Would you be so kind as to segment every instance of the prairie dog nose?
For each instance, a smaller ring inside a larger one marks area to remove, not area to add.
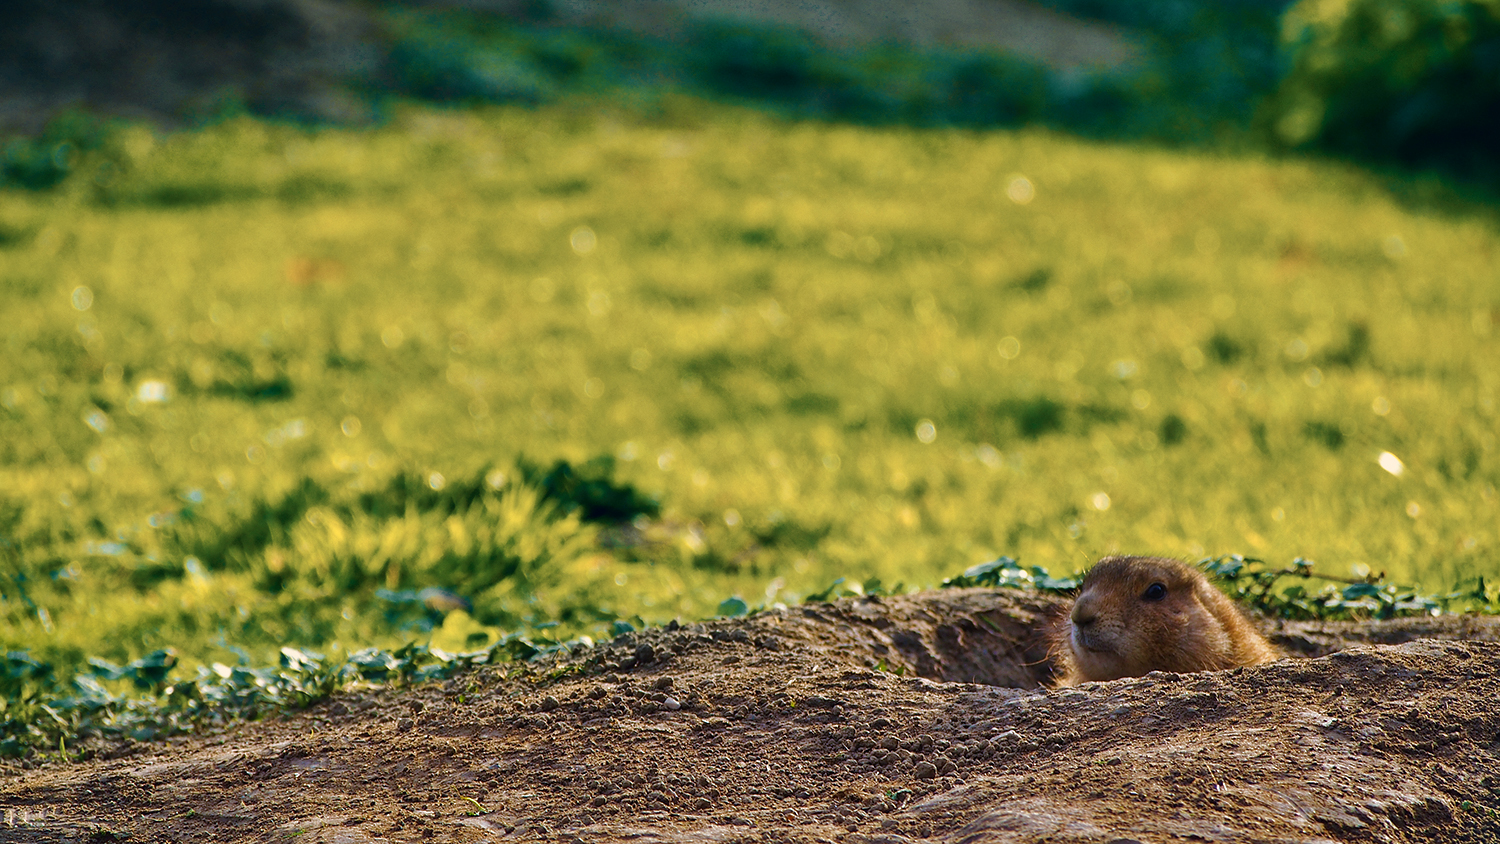
[[[1084,597],[1080,597],[1075,603],[1071,614],[1071,618],[1074,624],[1080,627],[1086,627],[1092,624],[1097,617],[1097,612],[1094,607],[1094,602]]]

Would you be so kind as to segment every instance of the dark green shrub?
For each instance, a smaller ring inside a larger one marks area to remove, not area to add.
[[[1131,71],[1122,77],[1100,77],[1070,96],[1054,97],[1053,113],[1062,116],[1059,124],[1086,134],[1108,137],[1150,137],[1175,143],[1205,140],[1246,124],[1255,104],[1274,89],[1284,69],[1277,50],[1278,19],[1291,0],[1144,0],[1128,4],[1110,0],[1038,0],[1040,5],[1080,18],[1104,21],[1123,27],[1143,50]],[[1056,74],[1054,83],[1068,84],[1067,74]]]
[[[1047,74],[1041,67],[992,53],[973,53],[934,57],[932,70],[928,74],[929,83],[940,99],[938,106],[953,124],[971,126],[1015,125],[1036,119],[1044,113],[1049,92]]]
[[[429,100],[448,102],[483,102],[494,103],[517,102],[536,104],[551,100],[557,94],[554,82],[523,57],[509,51],[478,49],[470,37],[433,28],[413,31],[395,43],[388,57],[390,82],[395,91]]]
[[[12,138],[0,150],[0,187],[13,185],[33,190],[48,189],[63,181],[77,166],[82,155],[99,149],[109,140],[109,129],[102,121],[79,112],[66,112],[49,123],[40,136],[35,138]]]
[[[1286,147],[1314,147],[1362,158],[1436,167],[1460,173],[1493,175],[1500,142],[1500,4],[1478,0],[1304,0],[1286,14],[1283,36],[1291,68],[1267,108],[1266,119],[1273,138]]]
[[[1107,75],[1054,75],[1042,66],[1023,59],[986,51],[920,50],[889,45],[849,50],[832,49],[797,31],[739,24],[704,24],[687,35],[696,56],[685,82],[706,92],[775,103],[801,114],[877,124],[903,122],[921,126],[944,125],[985,128],[1041,121],[1088,131],[1094,126],[1119,125],[1121,109],[1130,107],[1133,93],[1124,81]]]
[[[739,24],[715,24],[706,24],[693,36],[700,50],[699,69],[702,80],[711,88],[734,95],[785,101],[817,96],[818,92],[839,90],[853,81],[841,74],[829,55],[817,49],[811,40],[793,32]]]

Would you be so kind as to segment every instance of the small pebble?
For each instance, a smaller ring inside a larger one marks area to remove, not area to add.
[[[676,711],[681,709],[682,705],[679,701],[672,697],[666,697],[662,703],[665,708],[672,711]]]
[[[551,711],[556,709],[560,706],[560,702],[553,696],[545,696],[540,703],[540,709],[545,712]]]

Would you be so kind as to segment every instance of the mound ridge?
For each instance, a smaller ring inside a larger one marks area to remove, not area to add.
[[[1307,655],[1256,668],[1190,675],[1158,674],[1058,691],[1038,687],[1050,670],[1038,628],[1059,606],[1035,593],[975,589],[844,600],[637,634],[509,672],[496,667],[416,689],[351,692],[287,718],[165,744],[126,746],[113,757],[9,773],[0,784],[0,841],[200,840],[245,841],[526,841],[1153,842],[1495,841],[1500,836],[1500,634],[1498,619],[1444,618],[1358,624],[1283,624],[1270,632],[1284,649]]]

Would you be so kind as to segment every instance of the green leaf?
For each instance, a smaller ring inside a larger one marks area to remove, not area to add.
[[[724,617],[737,617],[746,615],[749,610],[747,603],[740,598],[736,596],[727,599],[720,603],[717,610],[717,615]]]
[[[178,658],[172,649],[159,649],[127,665],[126,669],[136,686],[140,688],[150,688],[163,684],[171,670],[178,664]]]
[[[290,647],[281,647],[280,652],[280,662],[283,667],[296,671],[312,671],[320,668],[323,659],[322,655],[309,651],[305,651]]]
[[[823,602],[828,601],[835,592],[839,586],[845,582],[846,578],[840,577],[836,579],[825,589],[807,596],[806,601],[812,603]],[[722,603],[720,615],[724,615]]]

